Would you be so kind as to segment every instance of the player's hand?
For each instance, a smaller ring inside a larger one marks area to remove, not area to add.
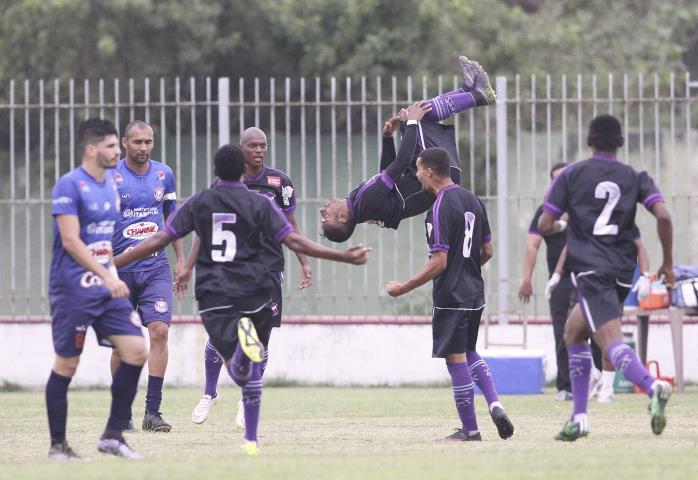
[[[519,300],[524,304],[529,303],[532,292],[532,285],[530,280],[523,280],[520,286],[518,293]]]
[[[675,276],[673,270],[672,264],[663,264],[657,272],[657,278],[663,279],[664,283],[669,287],[673,287],[675,283]]]
[[[545,289],[545,298],[549,300],[551,298],[552,292],[559,283],[561,278],[560,274],[556,272],[554,273],[553,273],[551,277],[547,283]]]
[[[123,298],[128,297],[130,292],[126,283],[121,280],[113,275],[109,274],[103,280],[106,287],[109,291],[113,299],[114,298]]]
[[[431,111],[431,105],[428,103],[416,102],[407,108],[407,120],[413,120],[420,121],[424,116],[427,112]]]
[[[192,271],[185,268],[183,268],[179,273],[175,273],[175,276],[173,284],[173,290],[177,298],[181,299],[185,297],[187,293]]]
[[[397,129],[399,125],[401,120],[399,114],[390,118],[385,122],[382,133],[384,137],[392,136]]]
[[[368,253],[373,249],[369,247],[364,247],[360,244],[355,246],[349,247],[344,253],[344,257],[346,262],[356,265],[361,265],[365,264],[368,260]]]
[[[301,290],[311,286],[312,284],[312,270],[310,265],[311,264],[307,263],[302,265],[302,270],[303,278],[298,286],[298,290]]]
[[[386,284],[386,290],[388,294],[392,297],[397,297],[401,295],[402,285],[400,282],[395,281],[391,281]]]
[[[399,113],[395,116],[402,122],[406,122],[408,118],[407,119],[408,115],[407,109],[403,108],[398,112]]]

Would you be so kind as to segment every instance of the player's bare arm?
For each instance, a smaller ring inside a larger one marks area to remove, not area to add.
[[[301,270],[303,276],[301,281],[297,288],[301,290],[308,287],[312,285],[312,269],[310,263],[308,259],[303,253],[295,252],[296,255],[301,266]],[[302,236],[302,232],[299,227],[296,221],[294,214],[290,214],[286,216],[291,225],[292,225],[294,232]]]
[[[536,261],[537,255],[542,239],[540,235],[529,233],[527,236],[522,281],[518,293],[519,300],[523,303],[528,303],[532,294],[532,276]]]
[[[427,261],[419,272],[403,283],[395,281],[389,282],[386,286],[387,293],[391,296],[396,297],[403,295],[432,280],[444,271],[447,265],[447,252],[438,251],[431,254],[431,258]]]
[[[489,242],[482,245],[480,255],[480,266],[484,265],[493,257],[494,253],[493,242]]]
[[[341,262],[350,263],[356,265],[364,265],[368,260],[368,253],[373,249],[360,245],[352,246],[345,251],[341,251],[326,247],[315,242],[295,232],[291,232],[282,242],[289,248],[293,250],[311,256]]]
[[[114,262],[117,268],[117,269],[146,257],[163,248],[173,241],[172,237],[165,231],[161,231],[139,243],[133,248],[114,257]]]
[[[658,235],[662,246],[663,256],[662,264],[657,272],[658,278],[664,277],[665,283],[669,286],[673,286],[675,279],[673,271],[673,227],[670,213],[666,208],[663,202],[658,202],[651,206],[650,212],[656,217]]]
[[[201,241],[199,236],[195,234],[190,251],[183,268],[179,273],[175,272],[174,287],[174,291],[176,296],[181,299],[186,295],[193,270],[195,266],[198,257],[201,244]]]

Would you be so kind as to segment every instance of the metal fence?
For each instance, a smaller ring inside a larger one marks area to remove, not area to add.
[[[132,119],[141,119],[154,125],[157,145],[152,157],[168,163],[175,171],[180,199],[207,186],[211,178],[211,156],[219,144],[238,141],[241,130],[254,124],[267,132],[270,146],[268,163],[288,172],[297,187],[299,225],[312,238],[319,239],[319,207],[327,196],[342,196],[378,170],[381,128],[386,118],[403,105],[459,86],[459,77],[413,78],[244,79],[212,78],[75,81],[11,81],[0,96],[0,233],[0,316],[15,321],[48,314],[47,289],[51,242],[50,193],[55,181],[81,161],[75,150],[75,129],[82,118],[97,115],[113,120],[119,129]],[[548,170],[555,162],[580,160],[590,154],[584,142],[588,123],[596,113],[611,112],[621,119],[627,140],[619,155],[623,161],[651,173],[664,192],[675,218],[677,263],[696,263],[698,222],[692,222],[697,207],[696,116],[692,109],[692,89],[698,86],[688,75],[665,75],[517,76],[496,78],[498,105],[470,110],[454,117],[463,172],[461,183],[483,198],[489,213],[495,239],[495,257],[485,268],[490,315],[525,318],[547,315],[547,305],[541,295],[526,310],[516,300],[528,224],[548,185]],[[399,318],[424,318],[430,314],[429,286],[396,301],[383,294],[386,281],[405,278],[419,268],[426,258],[422,217],[405,221],[397,232],[364,225],[358,228],[352,240],[374,246],[370,264],[364,268],[314,261],[314,285],[307,291],[297,292],[298,267],[293,256],[287,258],[285,314],[297,316],[369,317],[384,321]],[[638,220],[656,266],[659,253],[650,217],[639,213]],[[541,293],[547,273],[539,260],[534,284]],[[195,311],[192,300],[178,303],[177,313],[188,316]]]

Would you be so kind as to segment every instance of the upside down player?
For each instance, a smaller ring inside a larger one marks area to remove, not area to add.
[[[119,196],[113,179],[106,171],[115,166],[119,158],[119,142],[117,130],[110,121],[89,118],[79,125],[76,150],[82,154],[82,165],[60,178],[53,190],[52,212],[54,219],[53,256],[50,269],[49,292],[55,360],[45,391],[51,444],[49,459],[63,461],[80,459],[66,442],[67,404],[68,386],[78,367],[87,329],[91,326],[95,331],[100,344],[113,348],[121,362],[114,374],[111,387],[112,403],[106,428],[97,446],[99,451],[130,459],[143,458],[127,445],[122,434],[128,424],[140,374],[148,353],[141,331],[139,317],[128,300],[129,289],[118,276],[112,262],[112,236],[119,214]]]
[[[476,345],[481,315],[485,305],[484,290],[481,268],[493,255],[490,229],[485,209],[478,197],[464,188],[453,183],[449,175],[449,154],[443,149],[437,147],[423,150],[417,160],[417,177],[425,189],[436,195],[436,200],[425,221],[430,258],[421,270],[404,283],[390,281],[386,287],[388,294],[395,297],[405,294],[433,279],[433,297],[434,307],[432,324],[433,342],[433,357],[444,358],[451,377],[456,408],[463,426],[443,440],[449,441],[481,441],[474,409],[474,389],[476,383],[488,402],[490,414],[503,440],[513,436],[514,428],[498,399],[490,369],[476,351]]]
[[[650,407],[652,431],[657,435],[661,434],[666,424],[665,408],[672,391],[670,383],[653,378],[633,350],[623,343],[620,320],[623,302],[631,286],[633,271],[637,261],[637,250],[634,238],[636,203],[642,203],[656,217],[658,233],[663,251],[663,262],[657,273],[671,287],[674,278],[672,267],[672,223],[661,194],[649,175],[622,163],[616,157],[616,152],[624,143],[620,122],[613,116],[605,114],[592,119],[586,143],[593,149],[593,157],[569,166],[552,185],[544,203],[544,212],[538,221],[538,229],[544,236],[555,232],[555,219],[565,212],[569,214],[566,266],[571,273],[579,302],[569,315],[564,334],[569,359],[574,407],[572,415],[555,438],[564,441],[572,441],[589,434],[587,417],[588,389],[592,361],[588,339],[590,334],[609,360],[623,376],[641,388],[651,399]]]
[[[264,240],[270,237],[297,252],[312,256],[355,264],[365,264],[370,249],[355,245],[344,252],[324,247],[296,233],[282,212],[267,198],[248,189],[241,180],[245,165],[243,151],[236,145],[225,145],[216,152],[214,159],[215,173],[220,179],[213,187],[198,193],[187,200],[170,218],[165,229],[114,259],[117,267],[144,257],[173,241],[195,231],[202,241],[196,265],[196,296],[201,317],[214,348],[224,358],[228,373],[235,382],[242,387],[246,421],[242,452],[249,455],[258,454],[257,435],[262,387],[261,365],[273,320],[270,298],[274,280],[271,273],[260,257],[265,253]]]

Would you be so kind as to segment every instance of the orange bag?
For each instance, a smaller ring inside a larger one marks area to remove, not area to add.
[[[668,308],[670,305],[670,294],[666,285],[662,282],[656,280],[656,275],[652,274],[649,276],[650,282],[650,291],[647,297],[639,302],[640,309],[648,310]]]

